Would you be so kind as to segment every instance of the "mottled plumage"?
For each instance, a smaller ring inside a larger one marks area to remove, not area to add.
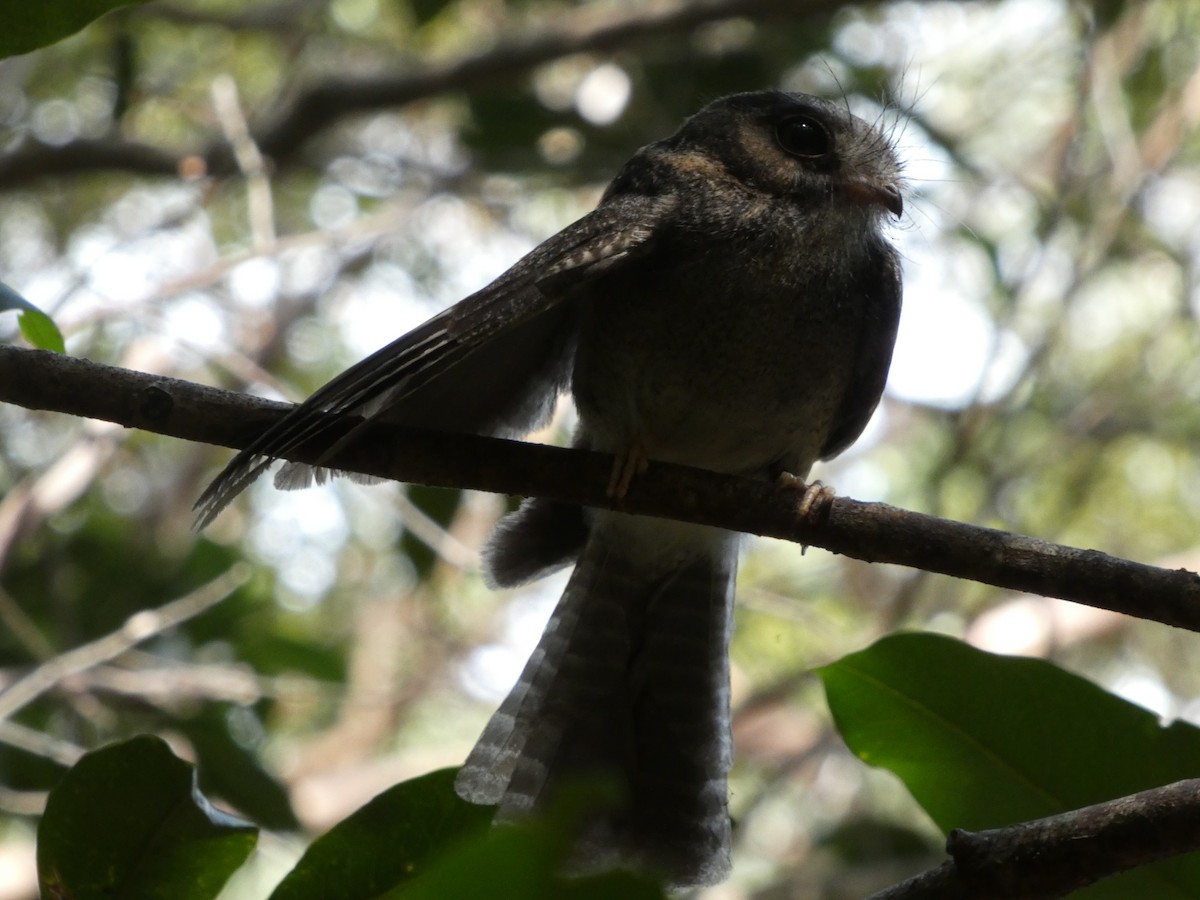
[[[885,134],[834,105],[805,95],[763,92],[724,97],[695,114],[671,137],[641,149],[618,173],[596,210],[540,245],[497,280],[339,376],[236,456],[198,503],[201,524],[208,521],[270,461],[327,432],[325,412],[353,413],[426,428],[514,435],[545,422],[557,394],[569,386],[581,415],[575,445],[634,459],[663,460],[756,477],[807,473],[814,461],[839,453],[861,434],[883,390],[901,307],[897,254],[880,233],[884,216],[902,212],[899,166]],[[564,781],[578,774],[608,775],[623,789],[624,804],[589,822],[573,861],[579,870],[620,866],[653,870],[679,885],[714,884],[728,872],[730,833],[726,781],[731,759],[727,657],[737,556],[736,536],[713,529],[533,499],[500,523],[485,553],[486,573],[494,585],[515,585],[576,561],[570,582],[519,682],[492,718],[459,775],[456,790],[469,801],[498,805],[501,820],[541,807]],[[292,464],[281,475],[285,487],[304,483],[310,470]],[[354,434],[330,442],[329,456]]]

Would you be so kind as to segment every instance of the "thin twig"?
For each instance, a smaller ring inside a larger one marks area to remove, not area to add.
[[[72,766],[86,751],[80,746],[18,723],[9,721],[0,721],[0,743],[23,750],[28,753],[48,759],[67,767]]]
[[[210,89],[216,114],[240,171],[246,177],[248,217],[254,250],[258,252],[270,252],[276,244],[276,232],[272,191],[262,155],[252,135],[242,110],[236,83],[231,75],[223,74],[214,78]]]
[[[54,656],[55,649],[34,620],[28,615],[16,600],[4,588],[0,586],[0,624],[9,634],[15,638],[25,651],[37,660],[47,660]]]
[[[50,690],[66,678],[112,659],[142,642],[200,614],[228,597],[250,577],[251,569],[247,563],[236,563],[220,576],[190,593],[153,610],[142,610],[129,617],[120,628],[98,639],[61,654],[40,665],[0,694],[0,722],[5,721],[33,700]]]

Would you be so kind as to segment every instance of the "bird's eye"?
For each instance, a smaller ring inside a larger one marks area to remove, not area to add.
[[[812,158],[824,156],[831,150],[832,141],[824,126],[813,117],[805,115],[797,115],[784,120],[776,127],[776,138],[780,146],[788,153],[800,157]]]

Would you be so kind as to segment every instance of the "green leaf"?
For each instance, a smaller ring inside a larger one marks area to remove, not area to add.
[[[484,832],[495,810],[464,802],[453,791],[453,781],[458,769],[443,769],[396,785],[376,797],[312,843],[300,861],[271,894],[272,900],[357,900],[378,895],[425,870],[429,862],[466,837]]]
[[[288,791],[260,764],[258,755],[235,741],[231,732],[227,716],[236,709],[230,704],[212,704],[199,713],[173,722],[170,727],[177,728],[185,734],[197,758],[199,784],[203,790],[219,795],[265,829],[276,831],[295,831],[301,828],[292,809]],[[253,716],[254,712],[242,711],[247,716]]]
[[[146,1],[142,0],[42,0],[34,7],[9,4],[7,15],[0,16],[0,58],[21,54],[56,42],[78,31],[97,18],[117,8]]]
[[[56,351],[62,353],[66,351],[63,336],[52,319],[11,288],[0,281],[0,312],[8,310],[16,310],[20,312],[19,327],[26,340],[36,348]]]
[[[566,855],[565,831],[553,821],[542,820],[519,825],[498,827],[453,851],[439,861],[424,875],[381,896],[378,900],[471,900],[481,897],[499,900],[666,900],[664,889],[648,879],[622,871],[587,877],[563,877],[558,874]]]
[[[255,845],[258,830],[250,824],[213,808],[195,787],[194,767],[175,756],[164,741],[154,736],[141,736],[85,754],[50,793],[38,833],[38,865],[43,898],[69,897],[75,900],[122,897],[143,900],[205,900],[216,896],[232,872],[242,864]]]
[[[1056,814],[1200,774],[1200,729],[1178,722],[1162,728],[1153,714],[1045,661],[992,655],[947,637],[926,634],[893,635],[819,670],[837,727],[851,750],[867,763],[895,772],[944,833],[956,827],[978,830]],[[1200,855],[1193,854],[1108,880],[1077,896],[1093,897],[1200,897]]]
[[[663,890],[651,880],[625,873],[563,879],[559,874],[579,817],[597,805],[611,803],[611,792],[602,785],[583,785],[565,792],[550,812],[514,826],[488,827],[495,808],[469,804],[455,796],[452,784],[458,769],[445,769],[405,782],[381,794],[313,843],[298,864],[277,888],[269,900],[364,900],[368,898],[399,900],[540,900],[610,900],[616,896],[630,900],[665,900]]]
[[[479,897],[501,900],[667,900],[663,887],[649,878],[621,871],[586,877],[565,877],[560,873],[569,855],[580,818],[599,808],[607,807],[614,799],[613,787],[603,782],[581,782],[562,790],[550,810],[516,824],[508,824],[488,829],[454,847],[438,859],[425,872],[381,896],[378,900],[472,900]]]
[[[30,344],[39,349],[50,350],[60,353],[65,353],[65,343],[61,333],[51,318],[46,314],[36,310],[32,310],[22,313],[19,319],[19,327],[22,334]]]

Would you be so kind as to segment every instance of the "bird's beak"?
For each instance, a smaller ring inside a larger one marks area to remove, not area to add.
[[[865,204],[878,204],[890,211],[897,218],[901,217],[903,210],[903,199],[900,191],[895,185],[874,183],[860,180],[847,181],[844,186],[845,193],[852,201]]]

